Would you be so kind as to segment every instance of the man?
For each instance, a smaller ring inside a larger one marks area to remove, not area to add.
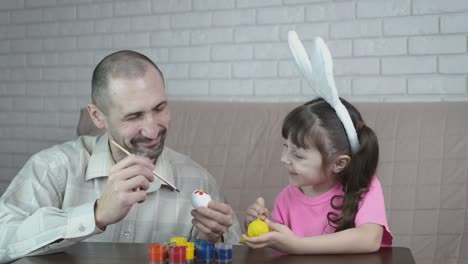
[[[40,152],[32,156],[15,178],[0,200],[0,263],[29,255],[44,254],[59,251],[80,241],[143,242],[165,242],[175,235],[209,240],[213,242],[224,240],[235,243],[240,239],[240,227],[230,206],[225,204],[213,178],[207,171],[189,158],[164,146],[170,120],[170,115],[163,76],[157,66],[144,55],[131,51],[119,51],[104,58],[94,70],[92,81],[92,103],[86,107],[95,125],[106,130],[106,134],[98,137],[82,136],[75,140]],[[204,189],[214,198],[207,206],[193,209],[190,203],[190,193],[197,189]],[[153,176],[153,170],[181,190],[180,194]],[[112,140],[133,154],[129,156],[112,143]]]

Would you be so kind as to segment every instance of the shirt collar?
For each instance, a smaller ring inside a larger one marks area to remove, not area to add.
[[[104,134],[98,138],[95,146],[91,155],[89,159],[88,165],[85,176],[86,181],[96,178],[103,177],[108,177],[110,173],[111,168],[115,163],[112,157],[110,152],[108,135]],[[162,177],[169,182],[174,185],[174,177],[172,168],[169,163],[167,155],[167,150],[168,149],[164,148],[162,153],[158,158],[155,165],[155,171]],[[158,190],[162,185],[166,185],[166,183],[162,182],[159,178],[155,177],[155,181],[152,182],[147,192],[152,192]]]
[[[103,134],[105,135],[99,136],[89,159],[87,169],[86,168],[85,181],[100,177],[105,177],[109,176],[110,169],[114,164],[110,151],[108,142],[109,142],[107,134]]]

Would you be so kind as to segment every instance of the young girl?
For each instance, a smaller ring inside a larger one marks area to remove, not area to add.
[[[333,77],[333,66],[330,52],[321,38],[314,39],[312,64],[295,31],[289,31],[288,36],[289,47],[300,71],[310,85],[320,97],[296,108],[286,116],[282,128],[282,135],[285,140],[281,160],[289,171],[290,184],[277,196],[270,222],[263,198],[259,198],[247,210],[245,220],[246,228],[249,223],[258,218],[264,219],[269,226],[271,232],[252,238],[244,237],[246,245],[255,248],[268,246],[283,252],[293,254],[317,254],[362,253],[377,251],[381,246],[390,246],[393,241],[387,223],[382,188],[375,174],[378,162],[379,150],[377,138],[372,129],[366,126],[356,108],[338,96]]]
[[[282,128],[282,135],[285,140],[281,160],[288,170],[290,185],[281,191],[276,200],[270,221],[263,198],[259,198],[246,210],[245,225],[258,218],[264,219],[270,227],[270,232],[260,236],[248,238],[244,236],[245,244],[253,248],[270,247],[283,252],[293,254],[326,254],[375,252],[382,246],[391,246],[392,238],[388,228],[381,185],[375,174],[378,162],[379,150],[377,138],[372,129],[366,126],[357,109],[343,99],[339,99],[349,113],[356,132],[359,145],[354,151],[342,122],[333,107],[320,97],[296,108],[286,116]]]

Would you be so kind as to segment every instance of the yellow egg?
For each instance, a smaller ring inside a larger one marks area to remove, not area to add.
[[[256,219],[249,224],[247,232],[249,237],[254,237],[259,236],[265,233],[269,232],[269,228],[267,223],[265,221],[258,219]]]

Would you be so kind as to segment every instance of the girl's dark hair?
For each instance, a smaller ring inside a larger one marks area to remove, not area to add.
[[[358,209],[359,203],[363,196],[368,190],[371,182],[376,171],[379,157],[379,147],[377,137],[373,130],[365,125],[359,112],[356,108],[345,100],[341,98],[340,99],[350,114],[352,121],[357,132],[360,145],[356,153],[352,154],[347,136],[344,127],[336,114],[335,110],[326,102],[321,98],[317,98],[302,105],[291,111],[285,118],[282,128],[282,135],[285,139],[290,138],[291,142],[300,148],[307,149],[314,147],[320,152],[323,158],[322,167],[324,170],[331,165],[339,155],[347,155],[351,157],[351,161],[346,168],[337,174],[337,178],[343,187],[344,195],[336,195],[330,200],[331,206],[336,212],[329,212],[327,216],[329,224],[335,228],[336,232],[355,227],[355,219]]]

